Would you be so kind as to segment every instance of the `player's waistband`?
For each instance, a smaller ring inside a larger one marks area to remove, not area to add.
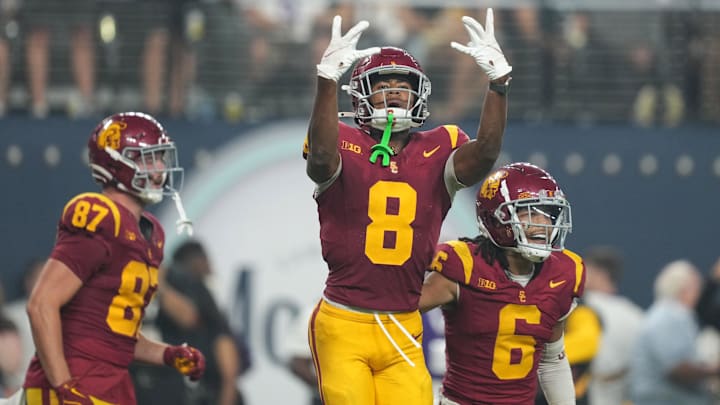
[[[341,318],[363,322],[373,323],[377,323],[375,316],[377,314],[383,323],[392,323],[390,315],[394,316],[396,320],[401,321],[410,319],[419,315],[419,311],[406,312],[386,311],[380,311],[341,304],[331,300],[324,296],[320,306],[320,310]]]
[[[410,312],[382,313],[378,311],[368,310],[360,308],[356,308],[333,302],[324,297],[320,303],[318,311],[328,316],[347,320],[354,322],[378,325],[388,340],[400,355],[414,368],[415,364],[398,344],[385,326],[397,328],[416,348],[421,349],[421,346],[416,337],[412,336],[407,330],[403,323],[422,322],[420,312],[417,310]]]

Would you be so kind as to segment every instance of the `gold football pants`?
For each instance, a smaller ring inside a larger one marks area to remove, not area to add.
[[[431,405],[433,400],[431,377],[426,368],[422,349],[417,343],[422,343],[422,320],[418,311],[390,315],[359,312],[338,307],[322,300],[314,312],[309,325],[309,340],[318,377],[320,392],[325,405]],[[393,321],[393,316],[402,328]],[[394,347],[392,340],[399,346]],[[410,336],[406,335],[403,327]]]

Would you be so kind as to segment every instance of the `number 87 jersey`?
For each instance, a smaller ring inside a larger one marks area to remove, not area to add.
[[[408,143],[398,154],[391,156],[388,166],[370,162],[371,149],[377,141],[363,131],[339,122],[338,146],[341,156],[341,163],[336,173],[328,182],[318,185],[315,195],[318,209],[323,257],[328,264],[329,273],[324,294],[329,299],[340,304],[372,310],[409,312],[417,310],[425,270],[430,263],[443,221],[450,207],[455,191],[461,187],[446,166],[453,151],[470,139],[457,126],[449,125],[413,133]]]
[[[114,202],[105,195],[94,193],[85,193],[72,198],[65,207],[58,227],[56,243],[50,257],[65,264],[82,281],[83,285],[63,308],[61,314],[64,350],[67,358],[77,355],[110,362],[119,366],[128,366],[132,361],[138,333],[145,310],[157,288],[158,280],[158,267],[163,257],[164,233],[160,223],[150,214],[144,211],[140,221],[125,207]],[[140,228],[139,222],[145,230],[145,237]]]

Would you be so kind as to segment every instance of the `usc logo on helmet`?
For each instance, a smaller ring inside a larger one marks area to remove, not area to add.
[[[508,176],[507,172],[503,170],[499,170],[494,173],[487,178],[483,183],[480,190],[480,195],[487,199],[492,199],[496,194],[499,189],[500,181]]]
[[[104,149],[105,147],[109,147],[112,149],[117,150],[120,148],[121,132],[123,130],[127,127],[127,123],[115,121],[111,123],[102,130],[99,135],[97,139],[97,144],[99,148]]]

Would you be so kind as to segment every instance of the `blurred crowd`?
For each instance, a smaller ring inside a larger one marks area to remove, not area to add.
[[[153,114],[194,119],[223,119],[233,122],[308,116],[313,92],[315,66],[328,42],[332,15],[342,14],[347,25],[362,18],[371,21],[371,31],[361,39],[368,46],[381,44],[404,47],[417,57],[434,84],[429,107],[434,121],[443,122],[472,118],[482,100],[480,86],[466,85],[479,79],[471,61],[449,47],[450,41],[464,39],[460,15],[480,16],[486,4],[468,1],[466,8],[430,1],[264,0],[0,0],[0,115],[25,114],[40,119],[54,113],[80,118],[116,110],[141,109]],[[717,122],[720,105],[720,40],[720,10],[674,7],[639,7],[626,10],[594,9],[591,1],[581,9],[556,8],[551,1],[506,2],[496,9],[496,32],[514,68],[513,99],[509,119],[534,123],[551,121],[585,124],[608,122],[630,122],[643,126],[675,126],[685,122]]]

